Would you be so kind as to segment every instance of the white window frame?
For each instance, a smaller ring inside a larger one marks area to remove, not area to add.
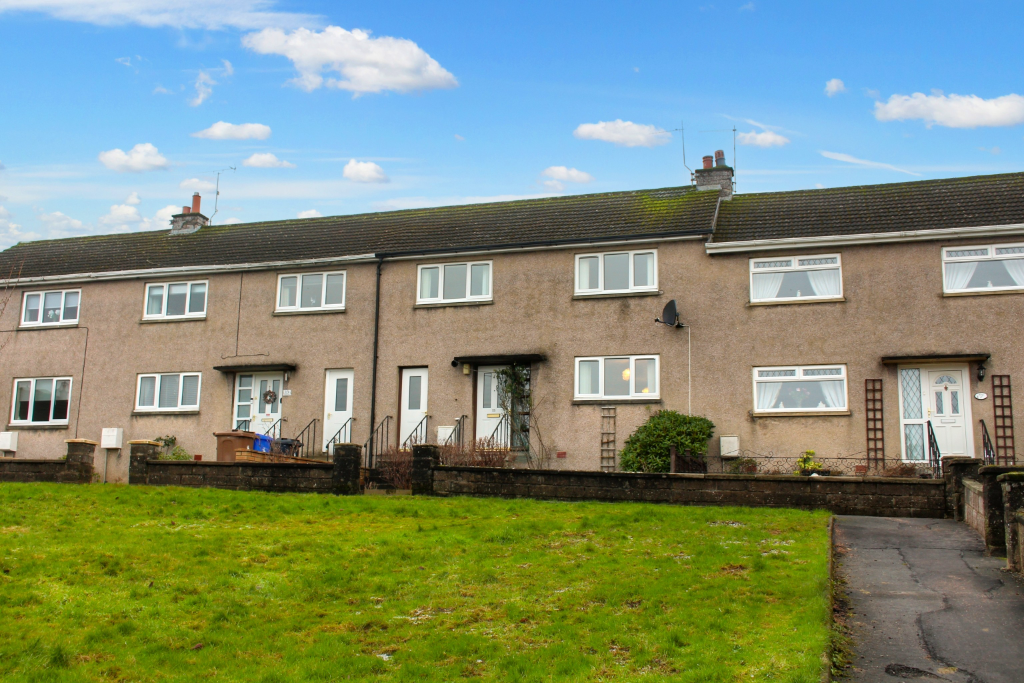
[[[1024,259],[1024,243],[1011,243],[1009,244],[1001,244],[950,246],[943,247],[941,251],[942,259],[942,280],[944,293],[965,293],[969,294],[1004,291],[1019,291],[1024,290],[1024,284],[1020,285],[996,287],[951,289],[947,289],[947,264],[952,263],[975,262],[1006,260],[1019,260]],[[968,251],[977,251],[986,249],[988,254],[980,256],[950,256],[949,252]],[[1008,249],[1019,250],[1018,253],[1004,254],[996,253],[1001,249]]]
[[[574,363],[573,392],[575,400],[616,401],[622,401],[660,399],[661,380],[660,373],[661,367],[659,354],[623,355],[576,357]],[[629,359],[630,383],[630,395],[605,396],[605,360],[622,360]],[[655,360],[655,372],[656,392],[636,392],[635,381],[636,376],[635,367],[637,360]],[[598,381],[599,385],[599,393],[593,394],[580,394],[580,364],[585,361],[599,361]]]
[[[584,253],[576,254],[574,260],[574,292],[576,296],[600,296],[612,294],[626,294],[636,292],[658,292],[659,273],[658,256],[658,249],[636,249],[634,250],[613,250],[604,252]],[[617,254],[628,254],[628,280],[629,286],[625,289],[610,290],[605,288],[605,257]],[[653,281],[651,285],[639,287],[634,284],[634,257],[639,254],[653,254]],[[598,257],[598,277],[599,287],[595,289],[580,289],[580,263],[583,258]]]
[[[298,312],[331,311],[345,310],[347,298],[347,288],[348,282],[347,271],[343,270],[336,271],[300,272],[283,273],[278,275],[275,299],[275,312]],[[301,307],[302,287],[302,276],[320,275],[322,279],[320,297],[321,305],[317,307]],[[331,275],[340,275],[344,278],[342,293],[342,303],[326,305],[327,278]],[[296,304],[292,306],[281,306],[281,290],[283,278],[296,277]]]
[[[850,412],[849,401],[849,378],[846,364],[829,364],[821,365],[762,366],[753,368],[752,375],[752,383],[754,414],[784,414],[827,413],[838,413],[842,414]],[[758,409],[757,385],[760,381],[767,382],[794,382],[829,381],[842,380],[844,387],[844,406],[831,408],[825,407],[818,407],[771,409]],[[759,371],[788,371],[795,370],[795,375],[791,377],[759,377]],[[809,370],[824,370],[827,369],[841,369],[840,374],[808,377],[803,373]]]
[[[81,315],[82,293],[81,289],[69,289],[67,290],[43,290],[27,291],[23,293],[21,314],[19,327],[56,327],[66,325],[77,325]],[[60,318],[59,322],[43,322],[43,315],[45,295],[57,292],[61,293]],[[39,296],[39,321],[25,321],[27,298],[33,295]],[[77,316],[73,319],[63,319],[67,294],[77,293],[79,298],[77,310]]]
[[[73,378],[69,376],[44,377],[18,377],[13,380],[11,399],[10,424],[14,426],[59,426],[68,425],[70,416],[71,398],[73,391]],[[69,382],[68,399],[68,417],[60,420],[52,419],[55,400],[51,397],[50,412],[50,421],[33,421],[31,417],[34,406],[34,399],[37,380],[52,380],[54,389],[57,381],[65,380]],[[29,420],[16,420],[17,400],[17,386],[19,382],[30,382],[31,387],[29,401]]]
[[[818,254],[791,256],[778,255],[773,257],[753,258],[749,260],[749,299],[751,303],[773,303],[842,300],[844,295],[842,264],[841,254],[837,253]],[[802,272],[821,270],[836,270],[840,270],[840,290],[838,295],[819,296],[782,297],[759,299],[754,297],[754,282],[753,278],[755,274]],[[836,258],[836,264],[806,265],[800,265],[801,260],[827,259]],[[756,264],[767,264],[789,260],[790,266],[775,266],[758,268]]]
[[[202,372],[158,372],[156,373],[141,373],[137,375],[135,406],[135,412],[152,412],[156,413],[167,412],[199,412],[201,402]],[[176,407],[159,408],[160,384],[162,375],[178,375],[178,394]],[[183,378],[187,376],[196,376],[199,380],[196,393],[197,403],[193,406],[182,406],[181,401],[183,389]],[[140,405],[141,386],[143,378],[154,378],[154,406],[144,406]]]
[[[146,283],[144,288],[143,315],[143,320],[167,320],[200,319],[206,317],[209,302],[210,292],[209,280],[193,280],[189,281],[175,281]],[[181,315],[166,315],[169,286],[184,284],[187,288],[185,313]],[[202,284],[206,286],[203,312],[189,312],[192,293],[192,285]],[[152,287],[163,287],[161,314],[148,314],[149,293]]]
[[[416,304],[447,304],[469,302],[487,302],[493,300],[493,289],[494,269],[493,260],[484,260],[480,261],[463,261],[421,264],[417,266],[416,289]],[[466,265],[466,296],[462,298],[457,298],[448,299],[444,298],[444,288],[445,266]],[[438,268],[438,298],[421,298],[422,288],[422,271],[429,268]],[[488,265],[487,294],[473,296],[471,292],[472,282],[472,269],[473,265]]]

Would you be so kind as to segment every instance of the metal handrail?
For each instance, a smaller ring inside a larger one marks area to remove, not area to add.
[[[377,458],[387,449],[390,439],[390,425],[393,417],[389,415],[383,418],[373,430],[370,436],[363,445],[364,457],[364,466],[371,469],[375,463]]]
[[[504,449],[509,447],[511,426],[508,413],[504,413],[487,441],[488,447]]]
[[[995,464],[996,460],[996,452],[988,431],[985,421],[983,419],[978,421],[980,421],[982,428],[983,452],[983,456],[984,462],[988,465]]]
[[[451,432],[441,445],[446,446],[462,446],[464,433],[465,423],[469,416],[463,415],[456,422]]]
[[[238,422],[235,428],[236,430],[245,431],[250,431],[250,420],[246,419]]]
[[[933,428],[931,420],[927,421],[928,441],[928,448],[929,464],[933,470],[937,470],[941,464],[941,454]]]
[[[293,445],[290,455],[309,458],[315,455],[315,448],[318,418],[314,418],[306,426],[294,439],[297,443]]]
[[[341,443],[350,443],[351,437],[351,426],[354,420],[354,417],[350,417],[346,421],[332,437],[327,443],[326,449],[328,453],[332,453],[332,448],[334,444]],[[344,436],[341,435],[344,431]]]
[[[429,415],[425,415],[417,425],[413,429],[408,436],[403,442],[401,448],[406,449],[413,445],[427,443],[428,435]]]

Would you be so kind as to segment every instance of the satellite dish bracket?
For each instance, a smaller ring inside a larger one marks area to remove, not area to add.
[[[674,298],[668,302],[663,310],[661,318],[655,318],[655,322],[667,325],[674,328],[681,328],[686,326],[679,321],[679,317]]]

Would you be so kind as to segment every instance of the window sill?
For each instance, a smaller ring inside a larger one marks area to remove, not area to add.
[[[207,316],[203,316],[197,316],[191,317],[187,316],[155,319],[148,319],[144,318],[140,320],[140,324],[153,324],[170,323],[193,322],[205,321]]]
[[[636,404],[640,405],[647,404],[658,404],[662,403],[662,399],[658,398],[613,398],[611,399],[574,399],[571,405],[621,405]]]
[[[489,300],[471,301],[442,302],[432,303],[418,303],[414,305],[414,309],[437,308],[448,307],[471,306],[493,305],[493,299]]]
[[[638,297],[657,296],[665,294],[663,290],[651,290],[649,291],[641,291],[619,292],[592,294],[583,294],[577,293],[571,298],[574,300],[597,299],[619,298],[628,297]]]
[[[944,298],[962,297],[969,296],[982,296],[1003,295],[1024,294],[1024,289],[1015,289],[1011,290],[998,290],[994,291],[984,290],[965,292],[942,293]]]
[[[778,417],[788,418],[797,417],[817,417],[840,416],[851,416],[851,411],[847,410],[845,411],[821,411],[793,412],[750,412],[751,416],[755,418]]]
[[[16,430],[65,430],[69,429],[69,424],[51,424],[41,423],[39,424],[9,424],[6,428],[7,431]]]
[[[160,410],[146,411],[136,410],[131,413],[132,416],[170,416],[193,415],[198,415],[200,411],[198,410]]]
[[[275,310],[272,314],[274,316],[290,316],[305,315],[328,314],[332,314],[345,313],[347,309],[343,308],[318,309],[300,310],[293,311],[289,310],[285,311],[279,311]]]
[[[78,321],[73,323],[48,324],[30,325],[22,325],[17,328],[17,331],[30,331],[54,329],[62,329],[77,328],[79,325]]]
[[[837,297],[839,298],[819,299],[775,301],[753,302],[748,302],[745,306],[750,307],[778,306],[793,305],[827,304],[830,303],[839,303],[846,302],[846,297]]]

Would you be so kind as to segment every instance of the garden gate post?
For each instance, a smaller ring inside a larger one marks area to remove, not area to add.
[[[343,495],[357,495],[361,493],[359,478],[362,455],[362,449],[360,445],[348,443],[338,443],[333,446],[333,458],[334,468],[332,477],[333,489],[336,494]]]
[[[433,495],[433,469],[440,465],[440,451],[438,445],[413,445],[412,450],[411,495]]]
[[[64,473],[58,476],[58,481],[72,483],[91,483],[94,469],[94,452],[98,444],[97,442],[85,439],[70,439],[65,441],[66,445],[66,469]]]
[[[129,440],[129,473],[128,484],[148,484],[148,473],[147,460],[156,459],[162,446],[159,442],[147,440]]]

